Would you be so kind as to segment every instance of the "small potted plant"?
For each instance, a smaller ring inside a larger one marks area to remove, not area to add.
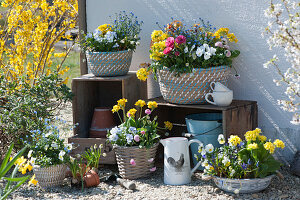
[[[118,100],[118,104],[113,107],[112,112],[117,112],[122,124],[111,129],[108,134],[108,140],[114,146],[120,175],[122,178],[131,179],[135,179],[149,175],[149,174],[157,169],[154,166],[154,161],[160,137],[157,131],[172,130],[172,123],[165,121],[165,128],[158,128],[157,117],[152,118],[151,114],[156,107],[157,109],[157,103],[154,101],[149,101],[148,104],[142,100],[138,100],[135,104],[137,109],[133,108],[126,112],[125,109],[127,99],[122,99]],[[118,111],[122,110],[122,119]],[[149,107],[145,109],[146,105]]]
[[[181,21],[174,21],[161,30],[154,30],[151,35],[150,56],[152,63],[147,69],[140,69],[137,73],[138,79],[145,80],[151,71],[157,76],[162,95],[165,100],[172,103],[183,104],[194,104],[205,103],[205,94],[210,90],[209,86],[211,81],[220,82],[226,85],[230,73],[229,68],[232,67],[232,60],[241,53],[237,50],[232,50],[228,43],[238,41],[234,34],[229,32],[229,28],[221,28],[217,30],[209,24],[201,20],[201,24],[195,24],[191,27],[184,26]]]
[[[31,131],[31,140],[27,141],[30,147],[30,150],[28,154],[28,158],[30,158],[32,163],[34,163],[33,170],[36,177],[41,187],[50,187],[60,185],[62,184],[66,174],[66,167],[65,163],[70,159],[68,154],[72,149],[72,144],[65,144],[63,139],[60,138],[59,134],[59,130],[57,126],[53,125],[49,119],[40,119],[44,125],[40,129]]]
[[[98,185],[99,185],[100,181],[98,174],[99,160],[101,156],[106,156],[106,153],[102,153],[102,150],[103,146],[101,143],[98,147],[95,143],[95,145],[86,150],[83,155],[78,154],[76,159],[70,156],[70,161],[69,159],[68,165],[72,174],[71,186],[72,185],[79,186],[81,185],[83,190],[83,187],[94,187]]]
[[[88,66],[91,72],[96,76],[118,76],[127,74],[131,63],[132,58],[132,54],[139,42],[140,39],[139,34],[141,30],[141,26],[143,22],[139,22],[132,12],[128,14],[124,11],[116,15],[116,17],[111,24],[104,24],[99,26],[94,32],[86,34],[84,38],[81,43],[83,49],[86,53],[87,60]]]
[[[215,183],[218,187],[225,191],[235,193],[249,193],[258,192],[268,187],[273,176],[280,167],[280,162],[274,159],[273,154],[277,148],[285,148],[285,144],[281,140],[277,139],[273,142],[267,140],[267,136],[261,135],[261,130],[257,128],[254,130],[246,132],[244,141],[239,137],[235,135],[231,135],[226,143],[223,135],[220,135],[218,139],[219,143],[224,145],[218,148],[214,148],[212,144],[209,144],[204,147],[199,149],[199,155],[195,155],[202,163],[204,170],[204,174],[212,176]]]

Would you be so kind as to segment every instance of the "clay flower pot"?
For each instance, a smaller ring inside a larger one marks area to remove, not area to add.
[[[89,138],[106,138],[107,132],[109,130],[113,127],[115,126],[114,120],[113,119],[113,115],[111,111],[111,108],[100,107],[96,107],[94,111],[94,113],[90,130]]]
[[[84,177],[84,186],[88,188],[88,187],[92,187],[96,186],[100,184],[100,179],[98,175],[94,170],[89,170],[91,171],[88,171]]]

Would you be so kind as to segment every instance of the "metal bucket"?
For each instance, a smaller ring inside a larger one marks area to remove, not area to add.
[[[189,139],[197,139],[203,143],[204,147],[208,144],[213,144],[214,148],[222,146],[218,143],[218,135],[223,133],[222,124],[222,113],[198,113],[200,114],[195,114],[187,115],[185,119],[186,121],[187,129],[190,136]],[[194,165],[196,165],[198,162],[194,155],[195,154],[199,155],[198,150],[198,145],[196,144],[191,144],[190,146]],[[198,170],[203,170],[203,168],[199,166]]]

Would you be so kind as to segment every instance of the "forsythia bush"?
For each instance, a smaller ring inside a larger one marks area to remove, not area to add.
[[[27,81],[32,83],[36,82],[33,80],[43,74],[50,74],[54,69],[58,72],[62,71],[62,63],[58,65],[55,69],[51,68],[52,64],[52,58],[55,56],[66,57],[70,50],[69,48],[61,55],[54,54],[54,44],[63,38],[71,39],[71,35],[66,35],[67,31],[75,27],[78,10],[77,0],[54,0],[49,3],[51,1],[43,0],[4,0],[0,6],[9,8],[9,10],[6,17],[7,21],[4,27],[0,27],[0,68],[4,69],[5,75],[8,81],[15,79],[20,76],[26,75]],[[32,61],[27,60],[32,57]]]
[[[75,39],[72,46],[59,53],[55,52],[54,44],[63,39],[68,40],[72,40],[71,35],[68,35],[69,30],[75,27],[78,15],[78,0],[3,0],[1,6],[7,8],[7,14],[3,17],[5,22],[3,26],[0,26],[0,134],[0,139],[7,142],[0,143],[0,161],[1,159],[1,153],[7,149],[7,143],[14,141],[19,148],[23,142],[19,139],[24,137],[32,131],[39,128],[39,120],[47,118],[53,118],[57,109],[63,103],[72,98],[72,94],[66,84],[68,77],[63,79],[62,75],[70,68],[62,66],[65,60],[75,43]],[[61,59],[61,63],[55,67],[52,60],[56,57]]]

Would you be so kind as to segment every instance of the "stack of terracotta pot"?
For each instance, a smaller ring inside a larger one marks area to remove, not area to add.
[[[106,138],[107,132],[109,130],[115,126],[115,124],[113,119],[113,115],[111,111],[111,108],[105,107],[97,107],[94,109],[94,113],[92,121],[90,130],[89,135],[90,138]]]

